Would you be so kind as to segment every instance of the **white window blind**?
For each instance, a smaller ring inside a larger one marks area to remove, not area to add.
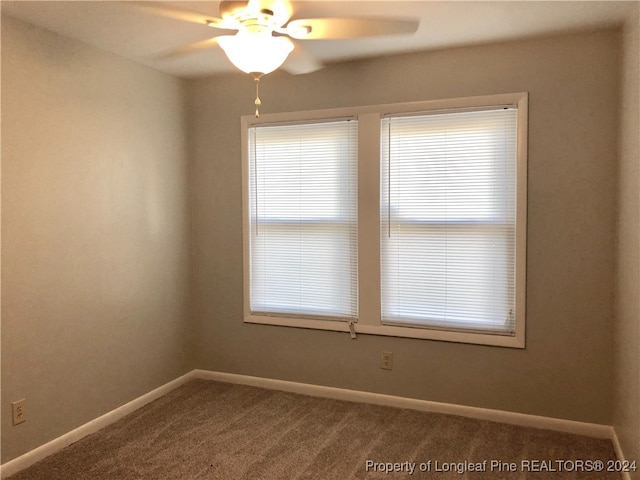
[[[348,319],[357,317],[357,122],[352,120],[289,125],[257,126],[249,128],[249,212],[250,234],[250,308],[252,314],[303,318]]]
[[[421,327],[512,335],[515,329],[515,264],[517,141],[517,108],[490,109],[384,118],[381,127],[381,251],[382,323]]]

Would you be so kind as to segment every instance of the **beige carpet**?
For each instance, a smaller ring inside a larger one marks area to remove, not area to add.
[[[576,471],[576,465],[557,461],[596,460],[606,461],[616,458],[610,441],[457,417],[311,397],[244,386],[197,380],[185,385],[106,428],[13,476],[12,480],[61,480],[204,479],[233,480],[310,479],[325,480],[426,478],[439,480],[456,479],[620,479],[617,473]],[[492,460],[509,465],[503,469],[491,468]],[[470,461],[476,467],[487,471],[470,471]],[[505,472],[512,462],[516,472]],[[386,468],[400,471],[385,472]]]

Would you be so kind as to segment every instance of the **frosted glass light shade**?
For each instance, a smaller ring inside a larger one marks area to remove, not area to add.
[[[240,32],[233,36],[224,36],[218,37],[219,44],[225,52],[230,61],[238,68],[246,73],[255,73],[266,74],[275,70],[283,64],[289,53],[293,50],[294,46],[290,39],[286,37],[273,37],[270,32],[264,33],[252,33]]]

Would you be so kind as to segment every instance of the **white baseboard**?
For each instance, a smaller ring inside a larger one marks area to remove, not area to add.
[[[193,379],[201,379],[246,385],[319,397],[438,413],[455,415],[527,427],[545,429],[612,440],[618,460],[625,459],[613,427],[606,425],[596,424],[511,412],[459,405],[360,391],[229,373],[201,370],[194,370],[51,441],[0,466],[0,480],[24,469],[77,441],[111,424],[187,382]],[[623,480],[631,480],[629,474],[623,474]]]
[[[196,378],[253,386],[302,394],[319,397],[417,410],[426,412],[441,413],[528,427],[551,430],[599,438],[612,439],[612,426],[596,424],[497,410],[452,404],[360,391],[258,377],[201,370],[195,370],[194,374]]]
[[[186,374],[103,415],[75,429],[0,466],[0,480],[18,472],[55,453],[89,435],[115,422],[134,411],[159,398],[185,383],[194,378],[194,370]]]

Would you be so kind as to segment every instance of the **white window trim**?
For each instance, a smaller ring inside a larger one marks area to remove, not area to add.
[[[528,93],[514,93],[451,99],[287,113],[266,114],[258,118],[246,115],[241,118],[242,157],[243,231],[243,277],[244,319],[246,323],[274,325],[346,332],[353,328],[357,334],[366,334],[446,341],[517,348],[525,348],[527,203],[527,167]],[[473,332],[452,331],[423,327],[381,325],[380,273],[380,166],[380,121],[383,115],[406,114],[441,110],[474,109],[500,105],[518,106],[517,157],[516,242],[516,269],[515,282],[516,312],[515,335],[511,336]],[[250,310],[249,217],[248,129],[253,126],[267,124],[300,123],[354,117],[358,119],[358,234],[359,315],[354,325],[341,321],[252,315]]]

